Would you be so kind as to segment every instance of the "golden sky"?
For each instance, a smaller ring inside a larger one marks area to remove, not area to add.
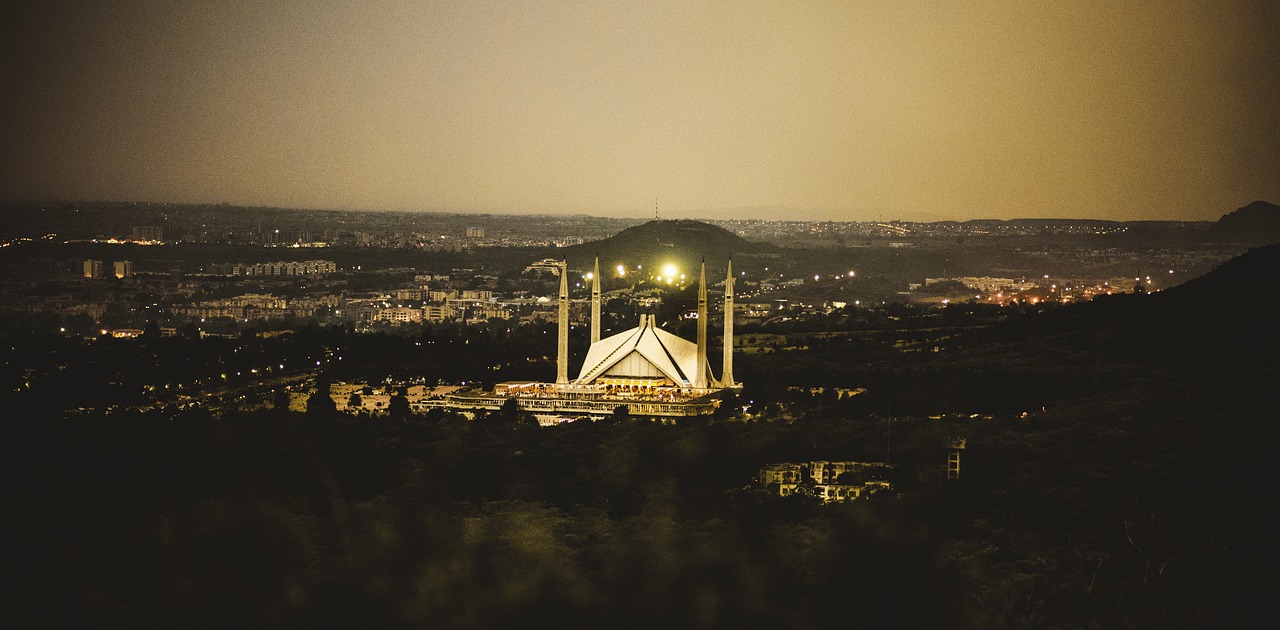
[[[1,8],[0,199],[208,202],[292,207],[649,216],[658,197],[663,217],[739,217],[853,220],[1066,217],[1130,219],[1212,219],[1256,199],[1280,201],[1280,1],[1023,0],[823,2],[671,2],[175,1],[33,2]]]

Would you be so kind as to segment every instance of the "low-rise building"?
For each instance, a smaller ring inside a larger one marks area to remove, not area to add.
[[[422,320],[430,322],[437,323],[457,320],[458,312],[454,307],[447,304],[430,304],[422,307]]]
[[[892,466],[882,462],[833,461],[818,460],[805,463],[772,463],[762,466],[758,474],[757,481],[766,491],[781,496],[801,495],[814,497],[825,503],[852,501],[891,488],[891,483],[883,478]],[[846,473],[859,473],[856,479],[839,478]]]
[[[423,321],[423,309],[403,307],[395,307],[391,308],[385,308],[377,311],[373,318],[374,321],[386,321],[399,324],[406,323],[417,323]]]
[[[881,476],[890,469],[890,465],[882,462],[830,461],[812,461],[809,465],[810,476],[816,484],[826,484],[837,483],[841,475],[847,472],[854,473],[863,473],[869,476]]]
[[[87,279],[98,279],[102,278],[104,264],[102,260],[85,260],[83,264],[83,277]]]
[[[772,483],[785,484],[797,484],[804,480],[804,475],[803,466],[799,464],[787,463],[765,464],[760,470],[758,479],[761,484],[766,486]]]

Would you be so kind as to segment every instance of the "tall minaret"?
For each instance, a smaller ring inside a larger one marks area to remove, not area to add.
[[[590,343],[594,344],[600,340],[601,320],[600,270],[599,265],[598,255],[596,255],[592,279],[591,325],[591,330]]]
[[[702,262],[699,281],[697,315],[697,354],[696,373],[694,383],[695,388],[708,388],[707,376],[708,368],[706,353],[707,349],[707,301],[705,271],[705,257]]]
[[[723,315],[724,319],[723,362],[721,382],[722,387],[735,387],[732,364],[733,344],[734,278],[732,271],[732,262],[730,258],[728,265],[725,286]]]
[[[558,343],[557,366],[557,384],[567,384],[568,325],[569,313],[569,307],[567,281],[567,260],[562,260],[560,267],[560,284],[558,310]]]

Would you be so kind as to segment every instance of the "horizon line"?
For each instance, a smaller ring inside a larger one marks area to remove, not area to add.
[[[619,220],[633,220],[638,222],[691,220],[704,221],[753,221],[765,223],[805,222],[810,223],[941,223],[1037,221],[1083,221],[1117,223],[1212,223],[1219,219],[1185,218],[1144,219],[1140,218],[1103,218],[1065,215],[1033,216],[1028,215],[1003,218],[989,216],[972,216],[968,218],[875,218],[857,219],[815,218],[808,214],[785,219],[773,219],[746,217],[732,218],[718,215],[753,209],[795,213],[797,209],[785,206],[759,205],[697,210],[681,216],[655,219],[642,214],[632,215],[565,211],[561,212],[540,210],[520,211],[470,211],[435,209],[403,209],[288,206],[268,204],[247,204],[227,202],[127,200],[16,200],[0,200],[0,207],[42,205],[103,205],[122,206],[135,205],[213,207],[222,207],[230,209],[262,209],[305,212],[423,214],[458,216],[541,217],[580,217]],[[1225,211],[1219,217],[1259,202],[1275,205],[1267,200],[1252,200],[1237,208]],[[936,214],[923,211],[919,214]]]

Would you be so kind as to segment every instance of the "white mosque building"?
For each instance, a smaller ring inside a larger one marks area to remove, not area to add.
[[[535,414],[544,424],[582,417],[603,417],[624,406],[630,415],[672,418],[710,414],[719,406],[723,392],[742,388],[733,378],[733,274],[730,260],[725,283],[723,360],[719,379],[714,376],[707,357],[707,323],[708,319],[705,262],[699,276],[696,342],[686,340],[658,327],[652,314],[643,314],[637,327],[602,339],[600,335],[601,307],[599,262],[597,258],[591,280],[591,343],[577,379],[568,379],[568,308],[567,271],[564,261],[553,263],[560,273],[558,328],[557,380],[553,383],[535,382],[500,382],[492,392],[461,392],[446,399],[447,406],[464,412],[499,409],[509,399],[514,399],[520,410]]]

